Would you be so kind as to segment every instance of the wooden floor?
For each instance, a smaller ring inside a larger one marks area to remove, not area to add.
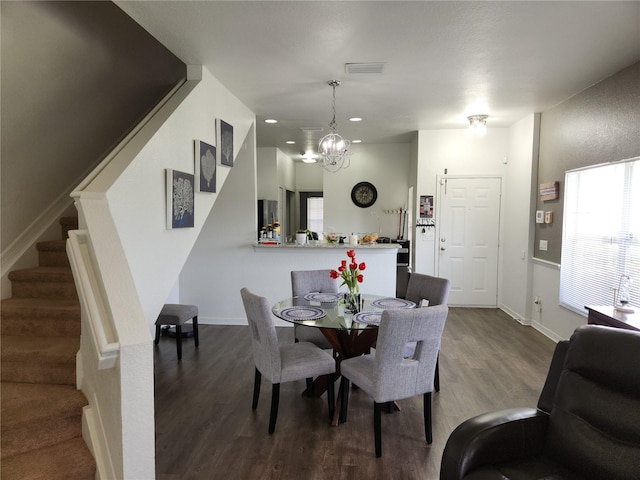
[[[382,459],[375,458],[373,439],[373,402],[362,390],[351,391],[348,422],[333,428],[328,423],[325,395],[321,399],[301,397],[305,381],[286,383],[281,386],[279,415],[275,433],[267,434],[271,388],[264,379],[257,411],[250,410],[254,370],[247,327],[200,325],[200,348],[194,349],[193,339],[184,339],[182,362],[176,360],[175,339],[163,336],[155,354],[156,473],[158,480],[191,479],[354,479],[438,479],[442,452],[450,432],[463,420],[486,411],[517,406],[534,406],[543,384],[555,344],[532,328],[522,326],[499,310],[451,308],[445,329],[440,357],[441,391],[433,395],[433,443],[429,447],[424,438],[421,396],[399,402],[402,411],[382,416]],[[281,341],[293,341],[293,328],[282,328],[277,330]]]

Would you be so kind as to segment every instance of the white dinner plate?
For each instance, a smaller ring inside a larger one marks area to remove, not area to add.
[[[336,302],[342,299],[343,295],[335,293],[309,293],[303,296],[305,300],[312,301],[316,301],[322,303],[331,303]]]
[[[411,308],[415,307],[415,303],[411,301],[403,299],[397,298],[384,298],[372,301],[372,305],[379,308],[386,309],[407,308]]]
[[[381,318],[381,312],[359,312],[353,316],[353,321],[364,324],[371,325],[379,325]]]
[[[313,320],[321,318],[325,316],[326,312],[319,307],[309,306],[296,306],[282,309],[279,314],[282,318],[290,320]]]

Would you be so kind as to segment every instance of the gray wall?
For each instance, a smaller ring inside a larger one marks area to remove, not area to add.
[[[1,169],[1,240],[3,250],[12,242],[50,205],[72,187],[120,141],[143,116],[177,83],[186,77],[186,66],[111,2],[1,2],[1,104]]]
[[[535,240],[535,257],[560,264],[561,252],[564,174],[566,170],[640,156],[640,66],[639,62],[589,88],[550,110],[543,113],[541,119],[538,184],[556,181],[560,181],[560,197],[556,200],[542,202],[537,195],[537,210],[553,211],[553,224],[536,225]],[[548,251],[539,251],[539,240],[548,240]]]

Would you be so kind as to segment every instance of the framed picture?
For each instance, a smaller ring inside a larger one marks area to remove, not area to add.
[[[559,181],[543,183],[539,184],[539,190],[540,200],[542,201],[555,200],[559,198]]]
[[[218,164],[224,165],[232,167],[234,162],[233,153],[233,126],[232,126],[221,119],[216,119],[217,150],[218,156]]]
[[[420,195],[420,207],[419,218],[426,218],[430,219],[433,218],[434,208],[434,199],[433,195]]]
[[[166,169],[166,211],[167,229],[184,228],[194,227],[194,176],[195,175],[171,169]]]
[[[194,148],[195,164],[195,190],[201,192],[207,192],[216,193],[216,147],[196,139]]]

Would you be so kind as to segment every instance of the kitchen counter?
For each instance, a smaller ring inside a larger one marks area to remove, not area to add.
[[[341,250],[358,249],[377,250],[375,249],[385,250],[402,248],[399,244],[393,243],[384,243],[364,244],[352,245],[347,243],[343,244],[336,243],[332,244],[326,243],[308,244],[300,245],[292,243],[281,244],[271,243],[256,243],[253,247],[263,249],[283,249],[336,249]]]

